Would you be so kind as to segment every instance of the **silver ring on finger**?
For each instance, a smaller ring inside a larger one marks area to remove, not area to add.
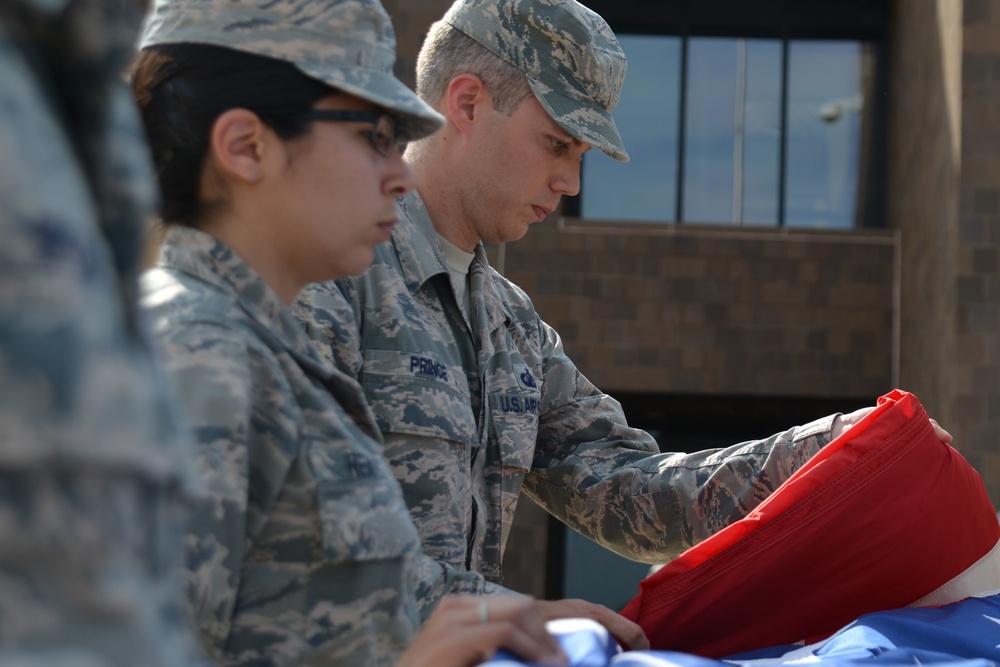
[[[488,604],[486,600],[481,600],[478,608],[478,612],[479,620],[481,624],[485,624],[489,622]]]

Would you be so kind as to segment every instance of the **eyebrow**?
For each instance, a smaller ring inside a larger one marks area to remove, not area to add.
[[[585,145],[590,146],[567,132],[560,127],[558,132],[563,135],[562,139],[568,143],[572,144],[573,146],[578,147]]]
[[[589,151],[593,146],[575,137],[564,129],[549,116],[549,124],[547,131],[550,135],[554,136],[560,140],[576,147],[585,146],[583,152]]]
[[[584,151],[589,150],[592,146],[575,137],[567,132],[557,124],[554,129],[550,129],[550,133],[561,141],[563,141],[576,147],[585,146]]]
[[[591,150],[594,147],[591,145],[570,135],[566,135],[570,137],[570,143],[576,148],[584,147],[582,151],[581,150],[581,155]]]

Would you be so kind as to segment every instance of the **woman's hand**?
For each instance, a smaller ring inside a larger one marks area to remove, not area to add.
[[[443,598],[399,661],[397,667],[472,667],[490,658],[500,647],[529,662],[560,667],[567,664],[567,659],[556,639],[545,630],[545,621],[537,601],[532,598],[520,595],[474,596],[456,595]]]
[[[588,618],[601,624],[628,650],[648,650],[650,645],[648,640],[640,626],[608,608],[601,605],[578,599],[565,599],[552,601],[539,601],[542,612],[546,620],[565,618]]]

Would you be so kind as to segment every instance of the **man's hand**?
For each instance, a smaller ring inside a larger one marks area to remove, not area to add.
[[[854,425],[858,423],[872,411],[876,408],[873,407],[865,407],[848,414],[838,416],[834,421],[832,432],[833,440]],[[942,443],[948,444],[953,441],[953,436],[941,427],[935,419],[929,419],[930,422],[937,436]]]
[[[641,627],[606,607],[579,599],[569,599],[552,601],[537,601],[545,621],[564,618],[588,618],[601,624],[621,643],[629,650],[647,650],[651,647]]]

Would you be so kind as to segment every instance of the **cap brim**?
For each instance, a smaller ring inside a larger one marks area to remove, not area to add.
[[[184,30],[174,29],[167,40],[148,27],[140,42],[140,48],[166,43],[201,43],[219,46],[286,61],[308,76],[339,90],[353,95],[394,112],[398,116],[397,131],[400,140],[410,142],[431,135],[444,125],[444,118],[391,73],[369,67],[340,65],[329,62],[319,62],[312,66],[294,59],[279,49],[268,49],[265,41],[258,35],[242,44],[238,39],[239,35],[228,35],[230,41],[223,43],[206,27],[196,25]]]
[[[377,38],[364,30],[359,34],[345,33],[338,39],[335,32],[328,34],[321,31],[318,24],[299,24],[288,15],[257,2],[238,6],[230,0],[219,0],[219,6],[207,0],[198,12],[182,3],[157,2],[140,39],[140,48],[165,43],[202,43],[233,49],[288,62],[308,76],[335,88],[385,108],[398,115],[397,134],[402,141],[412,141],[432,134],[443,126],[444,118],[395,77],[391,71],[396,55],[388,15],[375,3],[382,14],[373,19],[383,18],[387,34]],[[285,7],[283,11],[301,13],[302,8]],[[374,18],[366,15],[356,20],[368,21]],[[221,8],[221,4],[233,5],[233,9]]]
[[[444,125],[444,118],[410,89],[389,73],[360,67],[327,68],[317,71],[312,71],[298,63],[294,63],[306,74],[336,88],[394,112],[398,116],[397,131],[402,141],[414,141],[433,134]]]
[[[615,160],[626,162],[630,159],[616,126],[609,112],[597,107],[583,104],[551,88],[529,76],[528,81],[537,99],[559,126],[578,139],[600,150]]]

